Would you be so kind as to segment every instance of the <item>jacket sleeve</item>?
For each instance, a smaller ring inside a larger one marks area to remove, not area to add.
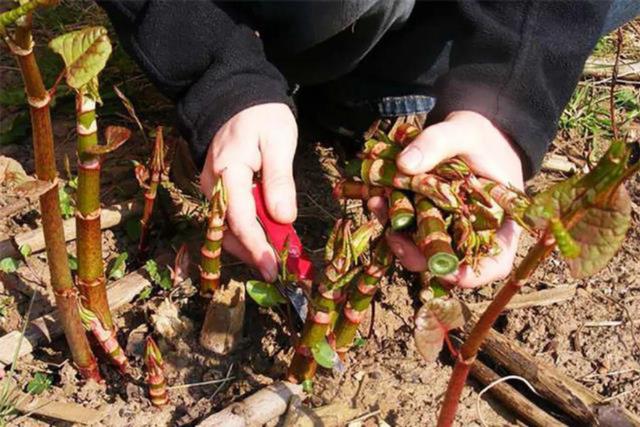
[[[525,176],[529,177],[539,169],[543,157],[556,132],[557,122],[579,79],[584,63],[600,36],[610,3],[601,0],[511,1],[486,2],[465,0],[458,3],[462,24],[452,43],[449,72],[438,81],[436,90],[438,97],[434,118],[441,119],[455,110],[471,110],[482,114],[512,138],[521,152]]]
[[[207,149],[216,131],[232,116],[250,106],[270,102],[287,103],[293,110],[293,103],[287,93],[288,87],[287,81],[273,65],[267,61],[260,39],[238,14],[232,11],[233,5],[219,5],[210,0],[189,1],[133,0],[128,1],[100,0],[99,4],[105,9],[125,49],[146,72],[159,90],[176,103],[179,123],[182,132],[189,142],[196,164],[203,165]]]

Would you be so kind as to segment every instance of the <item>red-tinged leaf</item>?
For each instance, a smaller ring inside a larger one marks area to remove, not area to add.
[[[142,188],[148,188],[148,184],[147,183],[150,177],[149,171],[146,166],[140,163],[136,163],[134,167],[134,170],[136,178],[139,184]]]
[[[531,204],[527,209],[524,215],[524,219],[526,224],[538,230],[542,230],[547,227],[551,218],[560,217],[571,205],[578,195],[575,187],[576,183],[580,180],[580,176],[575,175],[570,178],[555,185],[534,197]]]
[[[424,359],[428,362],[432,362],[436,360],[442,348],[445,334],[452,330],[463,326],[464,322],[462,311],[462,306],[458,300],[450,298],[435,298],[426,302],[418,311],[416,315],[414,336],[416,347]]]
[[[21,197],[30,198],[35,198],[39,197],[47,192],[53,188],[56,184],[56,182],[52,181],[32,180],[23,183],[17,187],[15,189],[16,194]]]
[[[105,131],[105,139],[106,143],[103,145],[95,145],[87,148],[84,152],[95,155],[102,155],[107,154],[115,150],[125,143],[131,137],[131,131],[127,128],[119,126],[108,126]]]
[[[183,244],[178,251],[175,259],[174,266],[171,270],[171,276],[173,283],[174,287],[178,285],[187,279],[190,261],[190,258],[187,245]]]
[[[620,186],[606,205],[586,209],[578,222],[568,232],[580,248],[579,256],[567,260],[572,277],[581,278],[594,274],[605,267],[621,246],[631,222],[631,201],[625,186]]]

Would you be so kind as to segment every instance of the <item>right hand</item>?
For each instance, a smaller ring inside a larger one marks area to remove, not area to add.
[[[207,197],[211,196],[213,185],[217,177],[222,176],[227,193],[228,204],[227,219],[229,230],[225,232],[223,240],[224,249],[246,262],[257,267],[266,281],[273,281],[277,278],[278,266],[274,251],[268,242],[264,232],[256,218],[256,209],[252,193],[252,185],[254,173],[261,171],[267,210],[274,220],[283,223],[292,223],[297,216],[296,193],[293,177],[292,165],[297,143],[297,127],[294,116],[287,105],[279,103],[268,103],[254,106],[241,111],[226,122],[216,133],[209,148],[204,166],[201,173],[200,186],[201,190]]]

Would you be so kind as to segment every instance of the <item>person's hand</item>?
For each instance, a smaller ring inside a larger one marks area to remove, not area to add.
[[[292,164],[297,142],[297,127],[294,116],[287,105],[278,103],[269,103],[250,107],[238,113],[226,122],[217,132],[209,148],[204,166],[201,173],[201,191],[210,198],[216,177],[222,176],[227,192],[228,206],[227,216],[229,231],[224,233],[223,248],[245,262],[257,266],[265,280],[272,281],[276,280],[278,268],[274,251],[267,241],[263,230],[256,218],[256,210],[252,192],[252,184],[254,173],[261,171],[263,188],[268,212],[275,220],[284,223],[290,223],[295,220],[297,213],[295,184],[293,179]]]
[[[452,112],[443,122],[428,127],[398,156],[397,163],[399,169],[406,174],[417,174],[427,172],[444,160],[457,156],[463,158],[476,174],[519,189],[523,189],[523,178],[520,158],[506,136],[482,115],[471,111]],[[500,248],[499,254],[494,257],[481,259],[477,275],[469,265],[461,265],[457,273],[444,277],[446,281],[466,288],[479,286],[506,277],[511,271],[521,230],[512,220],[507,220],[497,233],[497,238]],[[426,261],[419,250],[408,237],[399,233],[391,233],[386,237],[393,252],[407,269],[420,272],[426,268]],[[386,202],[380,198],[372,198],[368,204],[370,209],[379,216],[386,217]]]

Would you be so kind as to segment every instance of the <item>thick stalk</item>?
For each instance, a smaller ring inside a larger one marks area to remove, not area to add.
[[[84,307],[80,303],[79,307],[80,317],[85,329],[93,334],[101,347],[108,356],[114,365],[116,365],[124,375],[129,369],[129,362],[122,348],[117,340],[116,331],[112,328],[106,328],[97,315],[90,310]]]
[[[446,224],[439,209],[432,204],[426,197],[416,197],[417,223],[417,230],[415,234],[415,242],[427,261],[427,266],[432,274],[440,276],[449,274],[455,271],[458,267],[459,261],[451,245],[452,240],[446,229]]]
[[[151,160],[149,166],[149,183],[144,195],[145,200],[143,212],[143,216],[141,220],[141,234],[138,248],[140,255],[144,255],[147,251],[148,247],[148,239],[155,200],[160,182],[165,169],[164,164],[164,158],[165,152],[163,134],[163,128],[159,125],[156,130],[156,136]]]
[[[297,383],[312,379],[316,371],[317,365],[311,350],[322,341],[326,339],[337,319],[339,309],[344,300],[344,293],[342,288],[351,281],[360,269],[352,269],[352,244],[350,228],[350,221],[338,220],[327,242],[325,256],[327,263],[318,286],[314,290],[314,295],[309,308],[309,313],[300,340],[297,345],[288,373],[288,380]],[[362,234],[358,232],[353,234]]]
[[[398,170],[394,161],[382,159],[357,159],[349,163],[346,168],[346,173],[350,176],[357,176],[366,184],[375,186],[390,187],[402,190],[409,190],[427,197],[439,208],[447,212],[457,212],[461,210],[463,203],[460,196],[462,180],[448,182],[435,174],[429,173],[414,175],[405,175]]]
[[[416,215],[415,208],[408,195],[403,192],[398,190],[391,191],[389,198],[389,217],[392,229],[396,231],[402,230],[414,224]]]
[[[97,125],[94,100],[82,93],[77,93],[76,98],[78,173],[78,182],[76,220],[78,271],[77,283],[83,298],[84,305],[99,318],[106,329],[113,329],[114,325],[107,298],[106,289],[106,281],[102,256],[102,239],[100,219],[100,159],[98,155],[90,154],[85,150],[98,144],[97,133]]]
[[[349,199],[367,200],[373,197],[386,196],[389,194],[389,190],[384,187],[372,186],[361,182],[346,180],[342,180],[335,185],[333,191],[333,195],[336,199],[340,199],[344,198]]]
[[[210,203],[210,209],[206,234],[204,243],[201,249],[200,295],[205,298],[211,298],[220,285],[220,261],[224,228],[226,213],[226,198],[224,185],[220,177],[214,188]]]
[[[512,273],[508,281],[501,289],[475,325],[459,352],[440,413],[438,421],[438,427],[447,427],[452,425],[463,388],[471,366],[474,362],[480,347],[498,317],[512,298],[521,288],[538,266],[551,252],[555,245],[555,240],[546,234],[537,244],[530,249],[527,255],[519,265]]]
[[[381,278],[385,275],[393,260],[393,256],[386,242],[386,239],[382,238],[377,244],[370,263],[360,275],[354,286],[350,291],[346,302],[336,324],[335,333],[336,350],[342,358],[352,345],[360,323],[364,314],[369,307],[378,289],[378,285]]]
[[[33,143],[37,177],[41,180],[55,183],[52,188],[40,197],[40,202],[47,257],[53,289],[61,320],[74,362],[83,376],[88,379],[101,380],[97,365],[79,316],[77,295],[69,267],[58,196],[57,173],[55,162],[53,139],[49,107],[50,95],[46,90],[33,51],[33,42],[31,34],[31,16],[26,16],[18,25],[15,36],[15,44],[10,41],[10,49],[18,60],[25,86],[30,109]]]

